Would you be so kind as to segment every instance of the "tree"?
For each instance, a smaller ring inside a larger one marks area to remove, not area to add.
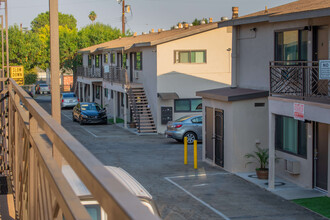
[[[93,11],[91,11],[88,17],[89,17],[89,18],[92,22],[93,24],[97,16],[95,12]]]
[[[121,30],[117,28],[113,28],[109,25],[104,24],[97,22],[94,24],[87,25],[81,29],[78,33],[78,48],[83,48],[102,43],[116,39],[123,35],[121,35]]]
[[[50,26],[49,25],[49,13],[48,11],[44,13],[40,13],[31,23],[31,30],[34,32],[36,32],[46,25]],[[77,20],[75,19],[73,15],[68,14],[64,14],[59,12],[59,26],[67,26],[70,30],[76,29],[77,24]]]

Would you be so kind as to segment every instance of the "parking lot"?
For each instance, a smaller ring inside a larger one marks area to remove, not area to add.
[[[192,146],[188,146],[188,165],[183,165],[183,144],[171,139],[167,139],[162,135],[138,136],[115,125],[80,125],[72,120],[72,110],[66,108],[62,113],[62,125],[74,136],[105,165],[118,166],[123,168],[139,181],[153,196],[163,219],[322,219],[321,217],[291,202],[287,201],[240,178],[217,167],[211,166],[201,161],[201,144],[198,145],[198,170],[193,170],[193,155]],[[50,96],[39,96],[36,100],[50,113]]]

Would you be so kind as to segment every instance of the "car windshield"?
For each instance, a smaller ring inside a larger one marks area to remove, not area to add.
[[[192,117],[193,116],[185,116],[183,117],[182,117],[176,120],[175,122],[182,122]]]
[[[76,95],[72,93],[73,94],[63,94],[63,98],[75,98],[76,96]]]
[[[94,110],[99,111],[100,109],[100,107],[98,105],[90,103],[91,104],[83,104],[81,105],[81,109],[82,111],[87,110]]]

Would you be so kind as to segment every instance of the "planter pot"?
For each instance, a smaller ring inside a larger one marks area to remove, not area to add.
[[[268,169],[256,169],[256,173],[258,178],[261,179],[268,179],[268,172],[269,174]]]

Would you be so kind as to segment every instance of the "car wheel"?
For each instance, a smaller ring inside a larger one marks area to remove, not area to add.
[[[82,118],[80,118],[79,123],[81,125],[83,125],[84,124]]]
[[[187,143],[189,144],[193,144],[196,139],[197,141],[197,137],[195,133],[193,132],[186,132],[183,137],[183,141],[186,136],[187,138]]]

